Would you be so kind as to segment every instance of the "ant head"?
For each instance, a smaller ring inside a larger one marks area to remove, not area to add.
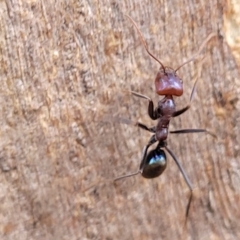
[[[177,76],[176,71],[170,68],[166,67],[161,67],[155,79],[155,83],[156,93],[159,95],[166,95],[181,96],[183,93],[183,83],[181,79]]]

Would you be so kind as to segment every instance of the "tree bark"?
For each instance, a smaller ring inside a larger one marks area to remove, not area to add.
[[[217,0],[207,1],[175,1],[112,1],[7,1],[0,2],[1,46],[1,93],[0,184],[0,211],[1,239],[185,239],[240,239],[240,214],[239,205],[240,195],[239,130],[240,108],[238,100],[240,86],[239,77],[239,48],[237,40],[239,32],[237,25],[236,6],[231,2]],[[203,41],[212,31],[218,36],[211,39],[198,59],[177,71],[184,83],[184,95],[175,99],[178,110],[188,104],[194,80],[198,79],[197,88],[190,110],[170,122],[170,129],[195,128],[206,128],[217,135],[217,139],[201,133],[168,136],[168,146],[179,159],[194,187],[192,204],[186,221],[185,213],[190,191],[174,162],[168,154],[168,167],[160,177],[150,180],[143,178],[139,175],[112,184],[115,177],[137,171],[140,163],[142,149],[152,135],[130,124],[122,124],[122,119],[132,123],[139,121],[153,127],[157,123],[150,120],[147,114],[147,101],[128,94],[132,90],[153,98],[155,105],[160,98],[155,94],[154,81],[160,65],[148,55],[135,28],[124,14],[128,14],[134,19],[148,44],[150,51],[166,65],[175,69],[196,52]]]

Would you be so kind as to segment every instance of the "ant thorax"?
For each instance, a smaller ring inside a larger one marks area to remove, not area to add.
[[[170,95],[168,95],[163,98],[163,99],[159,101],[157,109],[157,111],[160,117],[156,126],[156,137],[157,141],[162,141],[167,139],[168,133],[168,127],[172,116],[175,112],[175,104],[172,96]]]

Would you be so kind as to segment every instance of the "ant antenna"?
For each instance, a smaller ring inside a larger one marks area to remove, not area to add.
[[[163,64],[162,64],[160,60],[159,60],[149,51],[147,43],[144,39],[144,38],[137,25],[135,21],[127,14],[125,14],[133,24],[135,27],[140,37],[141,41],[144,46],[145,49],[149,55],[161,65],[161,67],[165,73],[165,68]]]
[[[187,64],[196,59],[200,54],[205,46],[208,42],[209,41],[215,36],[217,36],[217,34],[213,32],[213,33],[210,34],[204,41],[201,45],[197,53],[195,54],[190,58],[179,66],[175,71],[176,72],[182,67]]]

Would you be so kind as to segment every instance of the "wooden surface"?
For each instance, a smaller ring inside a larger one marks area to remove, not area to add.
[[[171,239],[240,239],[240,189],[239,136],[240,104],[238,100],[240,83],[238,56],[239,52],[233,40],[238,41],[238,28],[233,17],[235,7],[231,1],[176,1],[113,1],[5,1],[0,2],[1,75],[0,97],[1,105],[0,123],[1,127],[0,148],[0,239],[7,239]],[[131,22],[123,14],[128,13],[137,23],[152,52],[168,66],[175,68],[195,52],[206,37],[213,31],[219,36],[211,40],[199,60],[184,66],[178,73],[184,81],[184,96],[176,99],[178,109],[187,105],[194,81],[198,76],[198,86],[191,109],[171,122],[170,129],[193,128],[206,128],[218,134],[217,140],[205,134],[171,135],[168,140],[168,145],[179,159],[194,186],[194,197],[188,220],[185,226],[185,212],[189,194],[189,190],[175,164],[168,155],[168,167],[160,178],[149,180],[136,176],[113,184],[112,179],[120,175],[136,171],[139,166],[142,150],[151,135],[131,125],[121,124],[115,120],[117,116],[134,121],[140,121],[150,126],[154,125],[147,115],[147,101],[131,96],[128,91],[133,90],[149,96],[157,102],[159,98],[154,91],[154,81],[159,65],[147,55]]]

